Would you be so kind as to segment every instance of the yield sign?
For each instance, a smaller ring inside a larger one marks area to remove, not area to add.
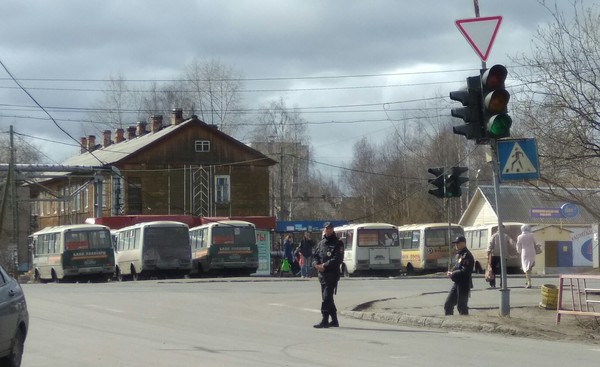
[[[459,30],[464,36],[468,42],[483,62],[486,62],[499,27],[502,20],[502,16],[493,16],[491,17],[485,17],[466,19],[456,20],[455,23]]]

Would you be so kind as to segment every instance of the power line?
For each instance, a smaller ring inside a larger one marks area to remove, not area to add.
[[[167,83],[180,82],[216,82],[239,81],[274,81],[297,80],[343,79],[346,78],[365,78],[380,77],[403,76],[411,76],[420,75],[478,71],[478,69],[468,69],[440,70],[429,71],[389,73],[367,74],[332,75],[316,76],[273,77],[228,78],[200,79],[91,79],[69,78],[20,78],[21,81],[54,82],[99,82],[103,83],[115,81],[127,83],[158,83],[163,82]],[[0,78],[0,81],[5,80],[13,80],[9,78]]]

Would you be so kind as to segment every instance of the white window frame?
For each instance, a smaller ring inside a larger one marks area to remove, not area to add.
[[[230,175],[215,175],[214,178],[215,189],[215,193],[214,200],[215,198],[215,203],[220,204],[226,204],[230,202],[230,189],[231,185],[230,180]]]
[[[210,152],[210,141],[208,140],[196,140],[195,143],[195,152],[202,152],[200,153]]]

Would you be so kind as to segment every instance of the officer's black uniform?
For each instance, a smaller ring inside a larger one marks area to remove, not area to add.
[[[457,262],[451,273],[451,279],[454,283],[448,294],[447,298],[444,305],[445,315],[453,315],[454,311],[454,307],[456,304],[459,314],[468,316],[468,300],[472,282],[472,275],[474,264],[474,259],[470,251],[465,247],[457,252]],[[453,243],[461,242],[466,243],[465,237],[459,236]]]
[[[335,327],[339,326],[337,315],[337,310],[334,301],[334,295],[340,276],[340,267],[343,260],[343,254],[344,248],[343,244],[334,233],[332,235],[323,238],[317,245],[313,253],[313,259],[312,263],[313,267],[319,264],[324,264],[324,272],[318,272],[319,281],[321,285],[322,301],[321,307],[322,319],[319,324],[314,325],[315,328],[326,328],[331,326]],[[329,316],[331,316],[331,323],[328,322]]]

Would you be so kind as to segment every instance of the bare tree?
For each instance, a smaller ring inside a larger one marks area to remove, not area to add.
[[[531,134],[537,138],[541,169],[541,181],[533,184],[547,193],[579,204],[600,218],[600,207],[596,200],[589,200],[589,192],[581,188],[597,188],[600,180],[600,18],[598,6],[587,8],[579,1],[573,1],[573,18],[567,18],[556,6],[552,8],[540,1],[553,16],[553,22],[539,29],[532,42],[532,56],[522,55],[513,57],[513,73],[519,82],[520,89],[513,107],[520,117],[518,125],[522,134]]]
[[[16,134],[14,140],[13,138],[15,153],[14,155],[16,163],[37,163],[42,161],[42,155],[38,147],[28,140]],[[6,163],[10,161],[10,138],[8,133],[4,134],[0,134],[0,162],[4,162]]]
[[[133,107],[133,100],[128,85],[127,79],[121,74],[116,75],[111,75],[105,86],[102,99],[95,104],[94,112],[92,119],[97,123],[90,128],[97,131],[108,128],[126,128],[128,124],[132,123],[130,115],[125,111]]]
[[[225,65],[214,59],[202,62],[195,59],[185,68],[183,85],[187,91],[190,105],[185,106],[192,110],[203,121],[207,123],[217,125],[219,129],[231,135],[235,134],[239,128],[239,114],[241,99],[240,90],[242,86],[241,76],[232,68]]]
[[[239,122],[241,97],[240,90],[243,85],[241,77],[234,69],[214,60],[202,62],[194,59],[185,69],[178,81],[166,83],[153,82],[136,85],[127,81],[123,75],[111,76],[105,87],[102,99],[96,103],[95,112],[92,117],[93,124],[91,128],[98,132],[107,128],[124,128],[138,121],[147,119],[150,115],[157,114],[168,116],[174,108],[181,108],[187,116],[194,114],[206,123],[217,125],[219,129],[232,136],[237,133],[241,125]]]
[[[272,207],[274,212],[280,220],[290,220],[297,217],[295,212],[304,197],[312,196],[312,192],[304,195],[307,191],[310,173],[309,159],[310,155],[310,142],[306,132],[307,128],[306,122],[297,110],[288,108],[284,100],[279,99],[262,108],[256,124],[251,132],[251,139],[255,148],[270,156],[280,164],[271,168],[271,179]]]

